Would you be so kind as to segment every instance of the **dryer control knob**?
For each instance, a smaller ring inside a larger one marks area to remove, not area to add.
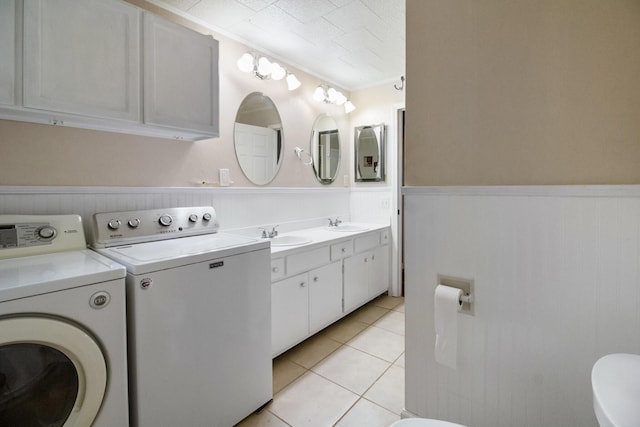
[[[162,214],[164,215],[161,215],[158,221],[160,225],[165,226],[169,226],[173,223],[173,219],[170,215],[166,214]]]
[[[131,228],[137,228],[140,224],[141,222],[139,218],[130,218],[128,222],[128,226]]]
[[[91,307],[95,309],[99,309],[103,308],[109,304],[111,297],[109,293],[105,291],[100,291],[93,294],[90,298],[89,302]]]
[[[108,228],[112,230],[118,230],[121,224],[121,221],[117,219],[111,219],[108,223]]]
[[[189,221],[193,223],[197,222],[198,216],[195,214],[191,214],[189,217]]]
[[[45,226],[38,228],[37,233],[37,235],[38,239],[43,240],[49,240],[53,239],[56,235],[57,234],[55,228],[54,228],[50,226]]]
[[[203,214],[203,220],[206,221],[210,221],[212,217],[212,216],[209,212]]]

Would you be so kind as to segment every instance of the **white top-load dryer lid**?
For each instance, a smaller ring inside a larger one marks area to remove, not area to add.
[[[239,254],[271,247],[269,241],[265,239],[257,240],[253,238],[233,234],[216,233],[197,236],[178,238],[96,250],[124,265],[131,274],[145,274],[163,269],[179,267],[185,265]]]
[[[52,292],[123,278],[127,275],[125,267],[88,249],[70,251],[0,260],[0,302]]]

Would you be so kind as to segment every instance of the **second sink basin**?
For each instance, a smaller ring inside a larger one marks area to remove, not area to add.
[[[282,236],[278,236],[271,239],[271,246],[291,246],[300,245],[312,242],[310,238],[304,236],[290,235],[286,235]]]
[[[365,231],[369,229],[368,227],[352,224],[340,224],[337,226],[329,226],[325,228],[330,231],[343,232],[348,232]]]

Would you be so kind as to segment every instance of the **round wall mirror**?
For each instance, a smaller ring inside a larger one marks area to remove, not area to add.
[[[284,144],[284,138],[281,119],[274,103],[270,98],[257,91],[248,95],[241,103],[236,116],[234,128],[234,144],[237,159],[244,174],[251,182],[257,185],[265,185],[272,181],[277,174],[281,164]]]
[[[336,122],[332,117],[322,114],[317,117],[314,123],[312,131],[310,149],[312,155],[314,172],[317,179],[324,184],[330,184],[335,180],[340,164],[340,142],[339,133]]]

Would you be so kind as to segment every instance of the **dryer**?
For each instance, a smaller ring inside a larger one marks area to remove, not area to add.
[[[126,345],[125,268],[111,260],[87,249],[81,218],[76,215],[0,215],[0,425],[10,427],[50,426],[79,427],[129,426]]]

